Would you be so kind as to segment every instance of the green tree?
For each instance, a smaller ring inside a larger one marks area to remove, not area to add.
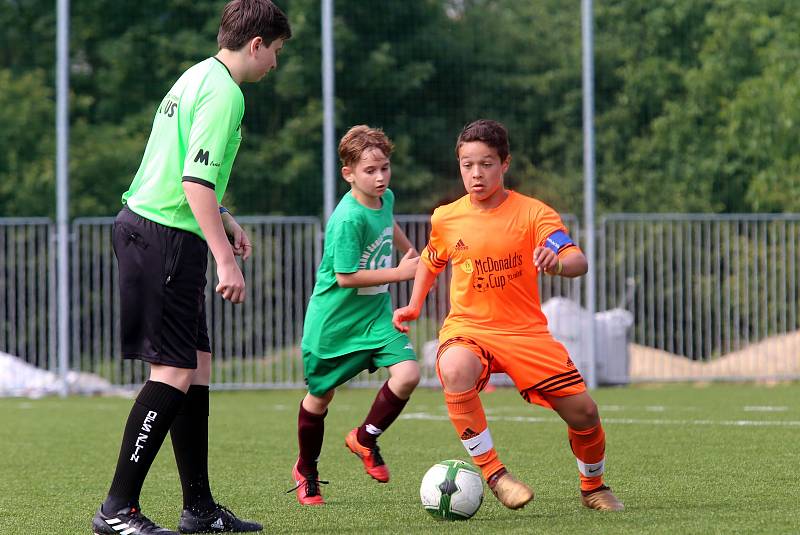
[[[609,0],[595,4],[597,179],[599,212],[624,211],[726,212],[797,210],[800,203],[797,98],[800,64],[799,13],[793,0]],[[580,4],[579,0],[444,0],[388,1],[367,5],[361,0],[335,0],[337,136],[358,122],[382,127],[396,143],[393,184],[401,213],[428,213],[439,203],[463,195],[453,150],[456,135],[466,122],[482,117],[498,118],[510,128],[513,158],[508,182],[516,189],[539,197],[562,211],[581,212],[583,177]],[[71,206],[73,215],[113,215],[139,163],[157,104],[182,70],[216,52],[215,37],[224,0],[174,0],[126,2],[87,0],[71,3]],[[226,201],[238,213],[321,214],[322,196],[320,0],[278,0],[292,21],[294,36],[281,56],[279,69],[261,84],[245,84],[244,138]],[[55,9],[52,1],[0,1],[0,81],[4,144],[0,152],[0,215],[53,215]]]
[[[55,140],[54,131],[55,115],[51,89],[46,83],[44,72],[38,69],[25,72],[17,76],[9,69],[0,69],[0,168],[0,216],[50,215],[55,211],[50,209],[54,195],[54,176]]]

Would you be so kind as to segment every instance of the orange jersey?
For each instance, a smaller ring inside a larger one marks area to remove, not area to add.
[[[541,309],[538,287],[538,273],[533,261],[534,249],[539,246],[554,232],[567,230],[560,217],[551,207],[540,201],[509,190],[509,195],[499,207],[486,210],[473,207],[468,194],[451,204],[438,207],[433,214],[430,240],[422,255],[422,260],[433,273],[440,273],[450,261],[453,267],[450,294],[451,308],[440,333],[440,341],[471,332],[518,333],[547,333],[547,321]],[[560,250],[560,257],[579,251],[576,245]]]

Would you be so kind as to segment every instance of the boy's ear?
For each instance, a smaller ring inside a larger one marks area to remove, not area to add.
[[[350,183],[354,182],[354,178],[352,175],[352,170],[353,169],[348,166],[343,166],[341,169],[341,174],[344,180]]]
[[[259,47],[264,46],[263,37],[257,36],[252,38],[248,44],[248,49],[251,54],[255,54],[255,53]]]
[[[504,162],[502,162],[502,171],[505,173],[508,169],[510,165],[512,158],[511,154],[509,154],[506,158]]]

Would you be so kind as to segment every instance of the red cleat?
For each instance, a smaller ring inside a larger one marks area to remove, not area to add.
[[[370,476],[379,482],[384,483],[388,482],[390,477],[388,468],[382,458],[378,446],[371,448],[363,446],[357,441],[357,428],[351,431],[346,437],[345,444],[347,448],[362,460],[366,471]]]
[[[320,491],[320,484],[326,484],[329,482],[319,480],[318,476],[313,478],[308,478],[299,472],[298,467],[299,460],[295,464],[292,470],[292,475],[297,485],[286,493],[296,490],[297,500],[302,505],[324,505],[325,503]]]

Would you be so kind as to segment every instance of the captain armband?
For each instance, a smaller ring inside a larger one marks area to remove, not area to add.
[[[575,244],[569,235],[565,232],[561,230],[558,230],[549,235],[545,240],[544,245],[552,250],[557,254],[566,249],[575,246]]]

